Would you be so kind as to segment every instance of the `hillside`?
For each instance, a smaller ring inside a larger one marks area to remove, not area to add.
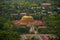
[[[6,0],[4,1],[9,3],[9,2],[13,3],[11,2],[16,3],[28,2],[36,3],[40,3],[44,1],[47,1],[45,0]]]

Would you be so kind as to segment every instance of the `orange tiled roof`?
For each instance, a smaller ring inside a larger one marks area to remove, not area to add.
[[[43,22],[39,20],[35,20],[32,22],[24,22],[21,20],[13,20],[14,25],[15,24],[19,24],[28,25],[43,25],[44,23]]]

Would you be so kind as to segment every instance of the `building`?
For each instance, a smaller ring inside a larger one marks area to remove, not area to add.
[[[53,34],[22,34],[24,35],[20,35],[20,40],[29,40],[27,39],[32,40],[34,38],[40,40],[51,40],[49,39],[54,40],[54,39],[57,40],[57,36]]]
[[[41,6],[41,13],[45,15],[50,11],[51,13],[51,6],[52,8],[51,3],[45,2],[47,3],[42,3]]]
[[[34,20],[32,16],[24,16],[20,19],[24,22],[32,22]]]
[[[24,16],[19,20],[13,20],[13,23],[16,25],[25,25],[30,27],[33,26],[39,26],[39,27],[43,28],[43,27],[45,24],[45,23],[40,20],[33,20],[35,19],[31,16]],[[46,28],[46,26],[44,27],[45,28]],[[41,26],[42,26],[42,27],[41,27]]]
[[[51,3],[42,3],[41,6],[46,7],[50,7],[51,5]]]

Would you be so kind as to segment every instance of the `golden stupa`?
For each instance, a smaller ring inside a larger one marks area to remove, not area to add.
[[[23,16],[21,19],[22,21],[27,22],[32,22],[34,20],[32,16]]]

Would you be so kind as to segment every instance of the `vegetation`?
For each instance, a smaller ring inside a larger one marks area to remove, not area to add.
[[[60,3],[59,5],[60,1],[60,0],[57,0],[58,3],[56,3],[56,0],[51,0],[52,7],[51,10],[52,12],[56,12],[57,14],[55,14],[51,15],[46,12],[46,15],[41,14],[41,9],[42,11],[41,4],[42,3],[44,2],[40,0],[33,0],[35,1],[31,0],[32,1],[28,0],[29,1],[23,0],[25,1],[19,0],[14,0],[16,1],[11,0],[7,1],[9,0],[0,0],[0,39],[3,40],[20,40],[19,37],[19,35],[25,33],[29,33],[29,29],[31,28],[25,26],[24,24],[24,26],[20,25],[19,24],[18,28],[12,23],[12,19],[11,14],[18,14],[18,15],[13,17],[18,20],[23,16],[19,14],[23,12],[29,12],[30,14],[34,14],[33,17],[35,20],[41,20],[46,22],[45,26],[49,27],[45,29],[38,29],[39,34],[40,33],[42,33],[47,34],[45,33],[50,34],[54,34],[58,36],[59,37],[60,37],[60,30],[59,32],[60,28],[60,12],[58,15],[58,12],[57,7],[60,7]],[[50,9],[48,8],[49,9],[44,9],[46,10]],[[38,40],[37,38],[36,40]],[[40,4],[40,2],[41,2],[41,3]],[[33,32],[32,31],[32,33],[33,33]],[[35,39],[34,38],[34,40],[35,40]],[[59,40],[60,40],[60,39],[59,39]]]
[[[1,31],[0,29],[0,40],[21,40],[19,38],[19,34],[17,32],[7,31]]]
[[[48,33],[53,34],[54,34],[60,37],[60,31],[59,33],[60,25],[60,14],[55,14],[57,15],[48,15],[43,17],[43,20],[47,21],[46,22],[46,26],[49,28],[45,29],[39,29],[38,31],[41,33],[47,34],[45,33],[50,34]]]
[[[0,40],[20,40],[19,37],[20,33],[15,31],[14,33],[13,28],[14,26],[12,22],[7,20],[2,17],[0,17]],[[5,22],[5,20],[6,20],[6,21]]]

